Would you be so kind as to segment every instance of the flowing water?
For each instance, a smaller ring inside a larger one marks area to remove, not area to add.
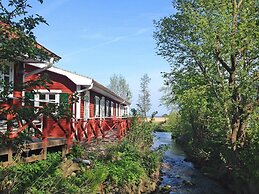
[[[168,146],[164,154],[161,172],[162,173],[161,182],[159,186],[160,188],[164,188],[164,192],[160,191],[158,193],[183,194],[229,194],[229,192],[223,188],[220,184],[202,174],[198,169],[194,168],[193,163],[185,161],[186,156],[182,149],[171,139],[171,133],[165,132],[155,132],[154,135],[154,141],[153,148],[155,149],[161,146]]]

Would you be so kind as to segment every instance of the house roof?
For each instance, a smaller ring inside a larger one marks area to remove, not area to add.
[[[84,76],[79,75],[75,73],[69,72],[71,71],[64,70],[60,68],[53,66],[49,68],[48,67],[47,71],[53,72],[67,77],[69,79],[74,83],[77,85],[88,86],[90,86],[92,82],[92,79]],[[47,66],[46,65],[45,63],[28,63],[28,64],[39,68],[43,68]]]
[[[53,66],[49,68],[45,71],[48,71],[59,74],[65,76],[78,86],[80,86],[89,87],[91,91],[92,90],[104,96],[114,100],[122,104],[129,105],[130,105],[130,102],[127,101],[109,89],[98,82],[91,78],[74,73],[57,67]],[[35,67],[42,68],[46,67],[46,64],[44,63],[27,63]]]
[[[5,33],[11,38],[17,38],[17,34],[16,34],[11,30],[9,29],[11,29],[11,25],[8,24],[1,21],[0,22],[0,29]],[[53,57],[55,61],[57,61],[61,59],[61,57],[56,54],[45,47],[39,43],[37,42],[35,42],[35,46],[36,48],[44,50],[48,55],[49,57]],[[26,62],[39,62],[40,60],[35,59],[31,60],[33,59],[20,59],[21,61]]]
[[[109,89],[101,84],[94,80],[93,81],[93,86],[92,90],[97,92],[112,99],[117,101],[121,103],[121,104],[130,105],[130,102],[127,101]]]

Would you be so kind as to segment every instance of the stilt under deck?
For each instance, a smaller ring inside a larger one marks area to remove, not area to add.
[[[61,151],[64,157],[67,153],[67,142],[66,138],[47,138],[47,144],[45,147],[45,143],[40,139],[34,138],[33,137],[32,142],[27,142],[17,148],[14,147],[13,148],[11,144],[9,147],[1,148],[0,151],[0,165],[5,166],[11,165],[16,163],[17,161],[26,162],[33,162],[39,160],[46,159],[47,155],[47,152],[53,150],[57,151]]]

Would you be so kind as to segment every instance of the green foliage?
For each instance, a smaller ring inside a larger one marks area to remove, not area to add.
[[[127,141],[124,141],[119,144],[108,149],[108,153],[105,160],[109,163],[107,165],[109,169],[109,177],[117,184],[122,185],[128,183],[137,184],[142,176],[148,176],[155,172],[157,168],[161,158],[159,153],[155,152],[145,149],[139,149],[131,143]]]
[[[180,116],[177,112],[174,112],[170,113],[170,114],[166,116],[166,121],[160,124],[160,128],[162,129],[158,131],[172,132],[173,134],[173,136],[179,136],[181,131],[181,130],[178,129],[177,124],[179,122]]]
[[[153,141],[153,137],[152,133],[154,130],[156,126],[154,123],[145,121],[144,120],[143,118],[136,117],[132,117],[132,126],[128,135],[125,137],[127,141],[138,148],[148,148],[152,145]]]
[[[125,77],[124,77],[121,75],[113,74],[110,78],[110,82],[108,86],[106,86],[118,95],[129,102],[130,102],[132,97],[132,93],[129,87],[129,84],[127,84]]]
[[[258,12],[258,1],[254,0],[248,1],[217,1],[209,0],[205,1],[199,0],[193,1],[187,0],[183,1],[177,0],[173,2],[177,12],[173,15],[163,18],[155,23],[157,29],[155,33],[158,49],[158,54],[165,58],[171,65],[171,71],[163,74],[165,81],[165,95],[162,100],[168,106],[177,104],[179,109],[179,117],[176,122],[171,124],[175,136],[184,136],[185,145],[190,145],[197,158],[203,158],[204,160],[217,161],[218,166],[225,166],[226,174],[230,171],[232,175],[250,184],[258,180],[258,166],[253,164],[258,163],[258,130],[258,108],[259,103],[258,92],[258,48],[259,43]]]
[[[41,191],[42,189],[51,188],[60,178],[58,167],[61,161],[61,157],[60,154],[49,154],[47,160],[42,160],[35,163],[29,164],[24,164],[22,163],[15,166],[4,169],[0,169],[1,173],[0,174],[0,190],[12,193],[36,193],[33,191]],[[10,184],[5,185],[7,180]]]
[[[33,163],[25,164],[18,164],[12,167],[0,169],[0,192],[9,193],[23,193],[32,194],[45,193],[49,194],[56,193],[101,193],[100,189],[102,185],[107,186],[104,189],[108,190],[112,188],[120,188],[126,185],[138,185],[141,179],[146,178],[154,173],[157,169],[159,165],[161,157],[160,153],[150,150],[153,127],[152,123],[146,122],[137,123],[137,117],[134,123],[135,123],[128,135],[130,138],[124,138],[120,143],[108,146],[105,150],[105,154],[100,154],[95,151],[91,152],[87,152],[88,159],[90,159],[92,164],[90,168],[81,165],[79,170],[72,176],[64,178],[60,166],[62,159],[60,153],[48,154],[47,160],[38,161]],[[69,158],[83,158],[86,151],[84,147],[76,144],[72,148]],[[137,142],[137,135],[133,133],[136,133],[141,136],[141,146]]]
[[[149,84],[151,80],[151,78],[147,75],[149,74],[145,74],[141,77],[140,86],[140,93],[138,99],[138,104],[137,104],[140,114],[145,118],[147,117],[147,113],[148,113],[151,107],[150,97]]]
[[[63,179],[63,180],[58,189],[59,190],[55,190],[56,193],[98,193],[99,188],[102,183],[107,179],[108,171],[107,167],[102,164],[97,162],[93,169],[89,170],[82,168],[82,170],[78,172],[76,176],[72,176],[67,178],[68,179]]]
[[[1,60],[16,61],[20,58],[26,58],[35,59],[37,58],[46,59],[47,54],[44,50],[40,48],[35,46],[35,37],[33,31],[38,24],[43,23],[47,24],[46,20],[41,16],[37,14],[33,15],[29,14],[29,10],[31,7],[27,0],[21,0],[17,1],[11,0],[3,2],[2,0],[0,3],[0,19],[1,23],[0,28],[0,43],[1,41],[0,50],[1,50],[0,57]],[[43,3],[43,0],[39,0],[40,3]]]
[[[6,169],[0,169],[0,191],[8,193],[26,193],[30,194],[47,193],[97,193],[100,184],[104,182],[107,178],[108,172],[107,168],[101,164],[96,164],[94,168],[90,170],[83,168],[75,175],[67,178],[63,178],[59,167],[61,162],[61,158],[60,154],[55,153],[53,154],[48,154],[47,160],[38,161],[34,163],[30,164],[19,164],[13,167],[10,167]]]
[[[81,158],[83,155],[85,151],[85,149],[83,148],[84,147],[77,144],[73,144],[71,149],[70,152],[69,157],[72,158]]]
[[[141,176],[145,175],[144,174],[144,170],[139,162],[134,161],[133,162],[131,157],[127,157],[123,156],[120,160],[117,160],[109,164],[109,173],[110,177],[112,180],[113,181],[120,186],[126,183],[138,183],[140,180]]]

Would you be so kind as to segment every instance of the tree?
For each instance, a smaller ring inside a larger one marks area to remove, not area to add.
[[[34,128],[36,132],[35,126],[32,125],[32,121],[42,114],[47,117],[57,120],[62,117],[70,118],[71,116],[69,111],[68,102],[60,103],[60,105],[52,104],[46,105],[42,108],[38,108],[33,106],[30,96],[35,94],[34,89],[40,86],[48,89],[48,84],[52,84],[51,83],[47,76],[40,76],[35,80],[23,83],[22,74],[20,74],[15,85],[7,79],[3,78],[0,79],[0,118],[5,120],[7,127],[6,131],[0,133],[0,147],[3,147],[23,143],[24,137],[28,135],[30,137],[29,131],[30,127]],[[42,46],[36,42],[33,31],[38,24],[43,23],[47,24],[44,18],[36,14],[31,16],[28,11],[31,7],[27,0],[9,0],[7,1],[0,1],[0,69],[1,73],[9,74],[9,71],[7,67],[9,63],[16,65],[20,67],[24,61],[49,61],[50,53]],[[9,94],[13,94],[13,90],[21,92],[26,91],[24,97],[15,97],[12,101]],[[44,0],[37,0],[42,4]],[[20,130],[12,130],[16,128]],[[16,141],[12,141],[14,137]]]
[[[150,98],[150,92],[148,86],[151,80],[152,79],[148,77],[148,74],[144,74],[141,78],[140,85],[140,93],[138,98],[138,102],[137,107],[138,105],[139,110],[143,117],[147,117],[147,114],[151,107]]]
[[[257,120],[258,106],[259,101],[258,94],[259,76],[258,72],[259,62],[259,30],[258,26],[259,20],[259,5],[257,0],[244,1],[240,0],[234,0],[230,1],[226,0],[219,1],[209,0],[175,0],[174,5],[177,11],[174,15],[162,18],[160,21],[155,22],[157,29],[154,36],[157,41],[158,53],[170,63],[171,67],[171,71],[164,74],[165,82],[171,89],[170,97],[173,102],[178,104],[182,120],[187,123],[186,128],[192,130],[193,139],[200,145],[204,144],[203,148],[208,153],[218,153],[223,154],[219,157],[232,166],[235,161],[238,166],[238,161],[240,161],[240,155],[251,154],[250,161],[246,160],[245,165],[258,163],[255,156],[259,149],[257,141],[259,137],[259,128]],[[230,156],[236,159],[231,162]]]
[[[28,0],[10,0],[5,2],[1,1],[0,2],[0,59],[3,61],[18,61],[22,59],[43,59],[47,57],[46,52],[42,48],[42,46],[38,45],[35,40],[35,36],[33,32],[36,26],[42,23],[47,24],[45,19],[41,16],[37,14],[33,15],[29,15],[29,10],[31,6],[28,2]],[[37,0],[41,3],[43,3],[43,0]]]
[[[160,99],[161,105],[165,106],[170,113],[175,112],[177,112],[178,108],[176,103],[175,105],[175,103],[172,99],[171,94],[172,96],[172,90],[171,85],[168,85],[161,87],[159,91],[163,93],[162,97]]]
[[[129,102],[131,101],[132,95],[131,90],[130,92],[129,84],[127,84],[126,80],[122,75],[118,75],[114,74],[111,78],[110,76],[110,82],[108,86],[108,88],[114,92],[121,97]]]
[[[172,72],[165,74],[165,77],[171,79],[168,83],[173,85],[173,88],[184,91],[191,89],[195,92],[204,92],[209,99],[219,103],[223,106],[224,117],[226,125],[225,128],[230,130],[232,148],[236,151],[237,141],[244,145],[248,123],[250,116],[255,110],[258,104],[258,98],[256,99],[258,88],[258,59],[259,47],[258,12],[258,4],[255,0],[247,1],[237,0],[216,2],[211,0],[207,1],[198,0],[194,1],[184,0],[186,1],[175,1],[175,6],[178,11],[175,15],[161,19],[156,25],[158,30],[155,34],[158,45],[158,53],[168,60],[172,66]],[[174,93],[174,98],[180,99],[180,94]],[[177,86],[180,82],[184,82],[185,85]]]

